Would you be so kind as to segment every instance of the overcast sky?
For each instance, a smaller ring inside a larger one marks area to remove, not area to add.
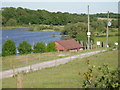
[[[75,2],[79,0],[70,0],[69,1],[69,2],[58,2],[59,1],[61,0],[59,0],[56,0],[57,1],[57,2],[53,2],[54,0],[49,0],[50,1],[48,2],[47,2],[48,0],[43,0],[41,1],[46,1],[46,2],[40,2],[41,0],[37,1],[39,0],[33,0],[32,1],[31,3],[30,0],[29,1],[28,3],[28,0],[4,0],[4,2],[2,2],[2,7],[20,7],[32,9],[36,10],[37,9],[44,9],[52,12],[56,12],[58,11],[62,12],[77,13],[87,13],[87,5],[91,6],[90,7],[90,12],[91,14],[96,13],[106,13],[108,11],[118,13],[118,0],[114,0],[114,3],[113,0],[104,0],[104,1],[105,2],[101,2],[99,1],[103,1],[103,0],[96,0],[96,3],[95,0],[80,0],[78,1],[80,2]],[[62,0],[61,1],[67,1],[68,1],[68,0]],[[92,1],[94,2],[89,2]]]
[[[119,2],[120,0],[2,0],[2,2]]]

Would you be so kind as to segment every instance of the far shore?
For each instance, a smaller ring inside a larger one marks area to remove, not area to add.
[[[28,28],[30,27],[22,26],[2,26],[2,30],[7,30],[19,28]]]
[[[48,30],[41,30],[44,31],[56,31],[54,30],[46,29]]]
[[[39,30],[39,28],[37,29],[36,28],[34,25],[28,26],[30,25],[26,26],[3,26],[1,28],[0,26],[1,30],[5,30],[18,29],[23,28],[24,30],[31,31],[61,31],[61,29],[62,31],[61,26],[54,26],[54,28],[45,28],[43,30]],[[60,29],[56,29],[55,27],[59,28]],[[37,25],[39,27],[40,25]],[[41,25],[41,26],[45,26],[43,25]],[[62,28],[63,28],[63,27],[62,26]]]
[[[2,27],[2,30],[6,30],[17,29],[21,29],[19,28],[23,29],[22,28],[27,31],[38,31],[36,30],[32,30],[31,28],[27,27]],[[52,31],[56,31],[51,29],[46,29],[44,30],[37,30],[40,31],[47,31],[45,32]]]

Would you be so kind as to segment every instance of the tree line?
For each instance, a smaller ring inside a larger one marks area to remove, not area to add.
[[[6,40],[2,47],[2,56],[6,56],[15,55],[17,54],[16,49],[18,49],[20,56],[22,54],[37,53],[51,52],[55,52],[56,50],[55,43],[53,42],[48,43],[46,47],[46,44],[42,42],[40,42],[35,43],[34,47],[33,45],[33,49],[32,47],[27,41],[23,41],[21,44],[20,42],[18,47],[15,46],[15,42],[12,40]]]
[[[118,19],[119,17],[120,16],[116,13],[114,13],[110,12],[109,14],[110,18],[114,18]],[[95,16],[97,17],[106,18],[107,18],[107,13],[97,13]]]
[[[85,14],[78,14],[74,13],[72,14],[67,12],[61,13],[63,12],[50,12],[46,10],[42,10],[38,9],[39,10],[32,10],[25,8],[20,7],[16,8],[12,7],[5,7],[1,9],[2,13],[2,25],[4,26],[8,26],[23,25],[39,24],[50,25],[67,25],[69,23],[85,22],[87,23],[87,15]],[[91,21],[95,21],[94,22],[96,21],[98,17],[105,17],[107,16],[107,12],[106,14],[99,13],[101,14],[91,14],[90,16]],[[118,16],[117,14],[111,13],[110,12],[110,17],[113,18],[117,18]]]
[[[14,25],[12,26],[17,25],[23,25],[38,24],[53,25],[66,25],[68,23],[75,23],[81,21],[86,21],[84,20],[88,21],[87,20],[85,15],[71,14],[67,12],[64,13],[60,12],[50,12],[46,10],[32,10],[25,8],[20,7],[16,8],[12,7],[4,7],[6,8],[2,8],[2,25],[10,26]]]

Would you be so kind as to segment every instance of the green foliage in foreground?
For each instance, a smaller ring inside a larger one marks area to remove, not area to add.
[[[80,74],[80,76],[84,77],[83,83],[82,87],[85,88],[118,88],[120,83],[120,79],[119,81],[118,76],[120,72],[120,71],[116,70],[118,69],[111,70],[108,66],[108,65],[103,64],[103,65],[98,67],[94,66],[90,66],[89,63],[89,59],[87,63],[88,65],[88,71],[83,74],[78,73]],[[97,71],[98,74],[96,76],[94,72]]]
[[[34,45],[34,49],[33,52],[36,53],[42,53],[46,52],[46,47],[45,43],[41,42],[39,42]]]
[[[55,52],[56,51],[56,47],[54,42],[49,42],[51,43],[48,43],[47,47],[47,51],[50,52]]]
[[[11,40],[6,40],[3,46],[2,47],[2,56],[17,55],[16,54],[16,49],[15,42]]]
[[[18,50],[20,54],[27,54],[32,52],[31,46],[28,42],[24,41],[23,42],[19,44]]]

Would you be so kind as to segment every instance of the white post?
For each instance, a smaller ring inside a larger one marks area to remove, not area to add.
[[[108,47],[108,26],[109,16],[109,12],[108,10],[107,22],[107,26],[106,37],[106,47]]]

